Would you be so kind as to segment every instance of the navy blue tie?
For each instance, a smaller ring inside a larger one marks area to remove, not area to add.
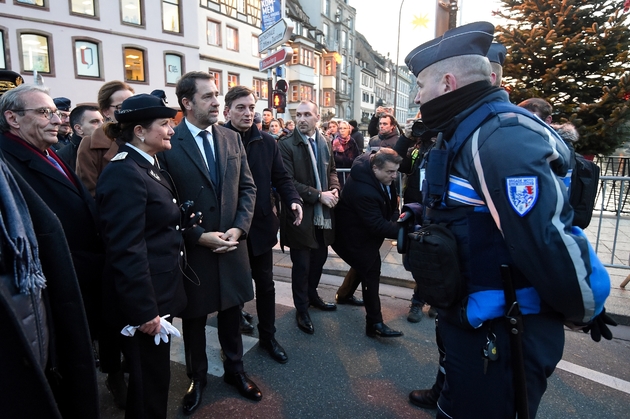
[[[214,154],[210,145],[208,136],[209,132],[203,130],[198,134],[203,140],[203,144],[207,162],[209,175],[214,186],[218,186],[217,166],[215,161]]]
[[[317,160],[317,151],[316,142],[315,138],[309,138],[309,141],[313,150],[314,155],[316,162]]]

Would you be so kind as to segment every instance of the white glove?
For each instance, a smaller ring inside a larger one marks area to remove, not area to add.
[[[161,340],[168,344],[169,340],[168,334],[171,334],[177,337],[181,337],[179,330],[166,320],[171,315],[169,314],[161,317],[160,320],[160,329],[159,333],[154,336],[154,341],[156,345],[159,345],[160,341]],[[132,337],[134,336],[139,326],[135,326],[127,325],[121,330],[121,334],[125,336]]]
[[[160,329],[159,333],[155,335],[154,340],[156,345],[160,344],[160,340],[164,341],[165,343],[169,343],[169,339],[168,335],[171,334],[177,337],[181,337],[179,330],[166,320],[171,315],[169,314],[161,317],[160,320]]]

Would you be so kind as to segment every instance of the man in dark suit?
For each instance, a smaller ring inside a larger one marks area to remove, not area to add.
[[[3,407],[3,416],[10,417],[60,418],[65,417],[98,417],[99,413],[96,373],[85,312],[70,253],[61,224],[55,215],[22,177],[6,164],[0,152],[0,174],[2,210],[2,244],[22,242],[20,246],[4,246],[0,256],[0,366],[2,380],[0,387],[0,403]],[[10,96],[0,103],[0,131],[4,132],[11,125],[6,121],[13,118],[10,104],[14,102]],[[21,78],[17,73],[2,71],[0,75],[0,95],[13,88]],[[31,281],[21,281],[24,277],[14,270],[18,267]],[[33,320],[45,315],[45,321],[40,322]],[[42,271],[47,283],[41,283]]]
[[[348,300],[361,282],[366,312],[366,334],[371,337],[395,337],[402,336],[402,332],[391,329],[383,323],[379,294],[379,285],[381,269],[381,261],[379,250],[385,238],[397,238],[399,227],[392,219],[397,208],[397,193],[392,184],[397,177],[397,171],[402,158],[393,149],[383,148],[373,155],[365,154],[355,160],[348,179],[345,184],[339,204],[335,209],[336,220],[334,249],[338,255],[356,271],[356,275],[346,277],[337,294],[337,301]]]
[[[258,328],[260,339],[259,346],[267,351],[273,359],[280,363],[289,361],[285,351],[275,339],[275,288],[273,278],[273,261],[272,248],[276,244],[279,221],[276,215],[272,195],[272,185],[284,203],[295,215],[294,225],[300,225],[302,218],[302,200],[293,185],[290,177],[284,167],[276,140],[268,134],[260,131],[253,125],[255,112],[256,99],[252,90],[244,86],[236,86],[231,88],[225,96],[225,107],[230,121],[223,126],[240,134],[246,150],[248,163],[257,187],[256,202],[252,224],[247,239],[252,276],[256,285],[256,307],[259,320]]]
[[[103,244],[98,233],[95,202],[73,171],[69,169],[50,147],[57,142],[57,132],[61,119],[52,99],[45,88],[24,84],[6,93],[3,98],[3,117],[0,121],[0,144],[5,160],[16,172],[20,174],[58,217],[64,229],[82,294],[92,337],[96,339],[100,321],[102,275],[105,254]]]
[[[320,117],[319,110],[316,104],[310,101],[301,101],[296,110],[296,128],[291,134],[280,141],[279,146],[285,168],[292,178],[294,185],[304,202],[304,218],[299,226],[294,225],[291,214],[284,210],[281,215],[281,245],[290,247],[290,254],[292,262],[292,289],[298,327],[307,334],[314,334],[314,328],[308,310],[311,305],[325,311],[336,310],[336,304],[321,300],[317,290],[328,254],[328,245],[334,241],[332,210],[338,202],[340,188],[330,143],[322,136],[317,127]]]
[[[256,195],[256,188],[248,165],[244,147],[237,133],[216,125],[219,114],[218,90],[210,76],[203,72],[190,72],[181,77],[176,88],[176,95],[186,118],[175,128],[175,134],[171,140],[172,148],[160,156],[161,166],[171,174],[181,202],[194,201],[193,210],[203,212],[203,221],[197,226],[184,232],[188,253],[185,286],[188,302],[187,308],[181,313],[187,371],[191,384],[183,400],[184,414],[191,414],[199,405],[206,382],[207,367],[205,328],[208,314],[218,310],[218,334],[224,357],[224,381],[236,387],[243,396],[256,401],[263,397],[259,389],[245,374],[242,361],[243,349],[240,331],[241,304],[253,299],[252,279],[245,236],[251,226]]]

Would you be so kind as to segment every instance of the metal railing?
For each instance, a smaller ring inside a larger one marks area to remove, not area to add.
[[[627,237],[630,232],[630,218],[624,208],[628,198],[630,186],[630,176],[600,176],[600,182],[593,219],[587,230],[589,233],[596,227],[596,234],[594,246],[597,254],[606,267],[625,269],[630,269],[630,248],[626,246],[619,246],[620,236]]]

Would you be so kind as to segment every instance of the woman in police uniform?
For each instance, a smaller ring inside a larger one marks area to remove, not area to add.
[[[106,124],[103,129],[109,137],[123,139],[125,143],[103,172],[97,183],[96,198],[100,216],[101,230],[107,247],[107,259],[105,277],[105,302],[109,319],[121,330],[128,325],[138,327],[133,337],[123,337],[123,352],[130,365],[129,386],[125,418],[166,418],[170,370],[170,344],[162,341],[154,342],[155,337],[165,326],[159,319],[166,314],[177,315],[186,305],[180,266],[180,249],[181,245],[180,214],[173,186],[167,181],[168,174],[159,171],[155,154],[171,148],[170,139],[172,134],[171,119],[177,113],[155,96],[143,94],[127,98],[115,115],[117,122]]]

